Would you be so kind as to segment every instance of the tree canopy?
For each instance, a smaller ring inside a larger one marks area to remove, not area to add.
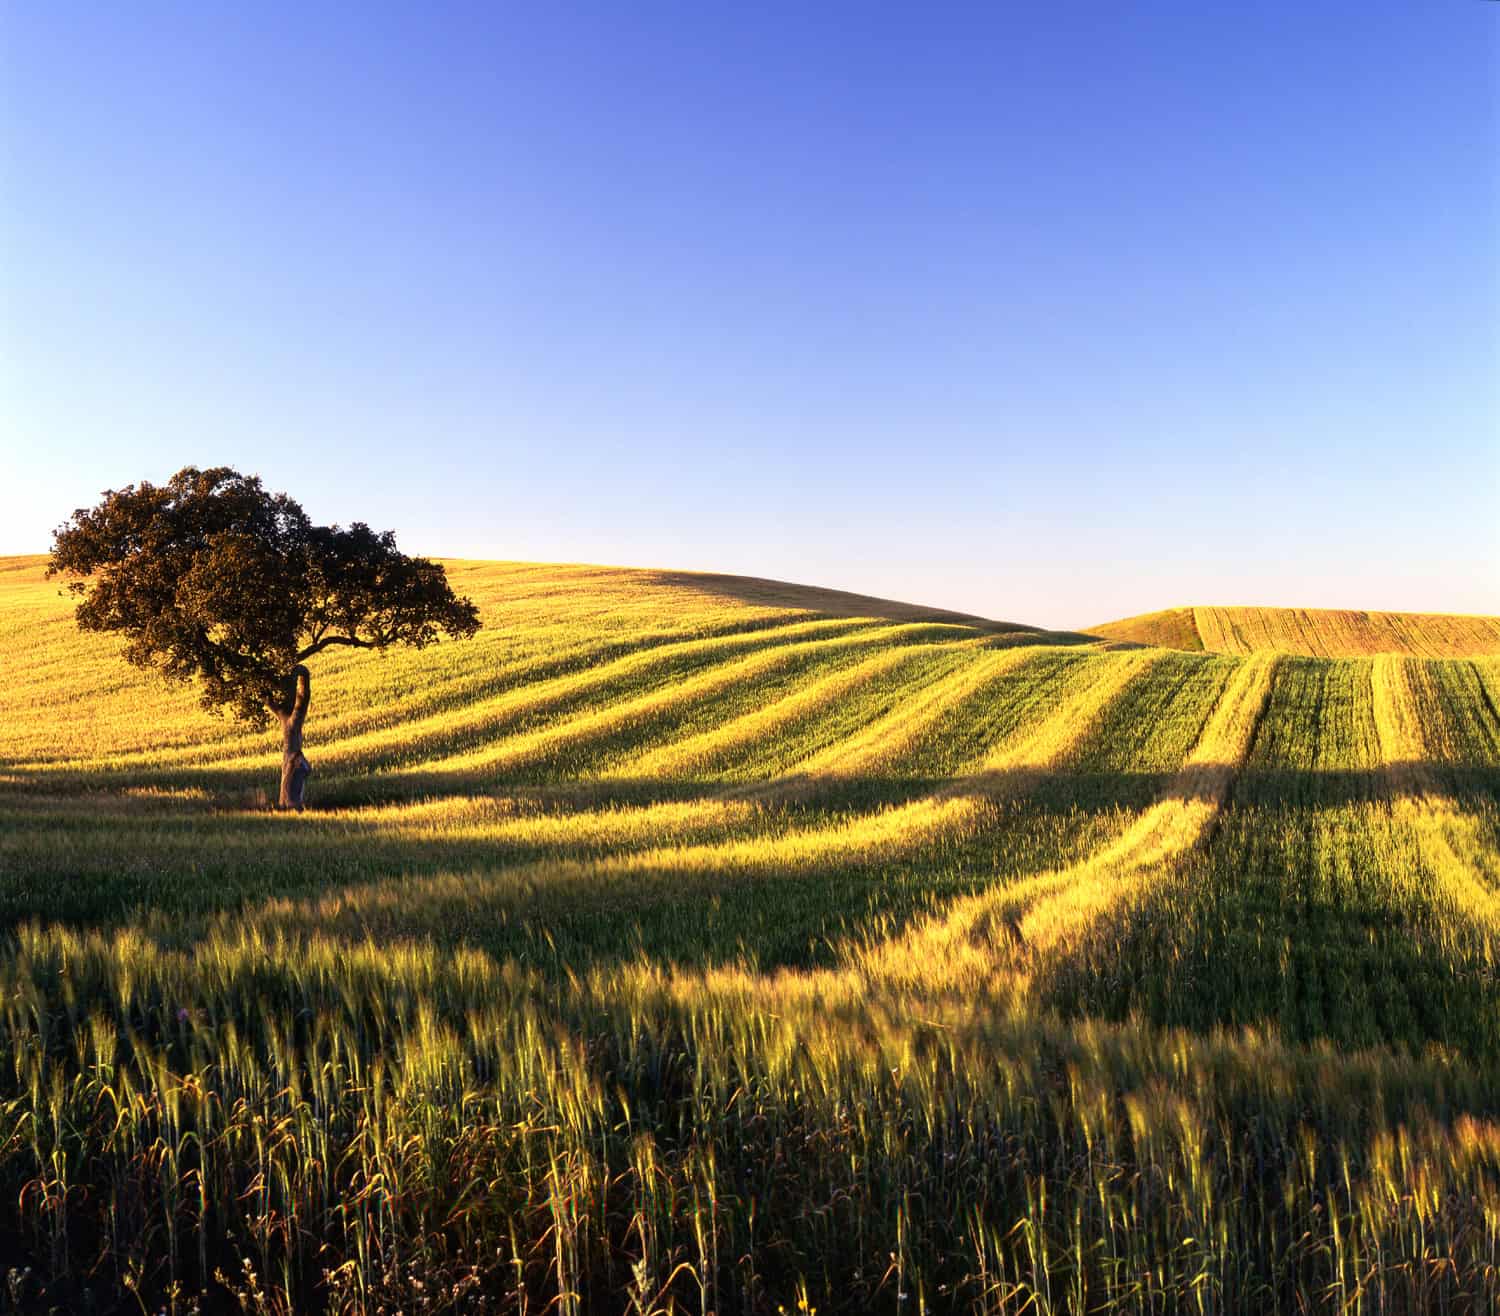
[[[257,725],[292,715],[299,665],[332,645],[380,650],[398,643],[423,648],[441,635],[470,636],[480,627],[476,606],[453,593],[441,564],[399,552],[392,532],[375,532],[359,521],[346,528],[314,525],[297,502],[228,467],[185,468],[160,487],[146,482],[105,493],[97,506],[76,511],[55,533],[48,573],[74,575],[70,590],[81,596],[76,621],[85,630],[122,633],[127,660],[177,681],[198,681],[205,708],[228,711]]]

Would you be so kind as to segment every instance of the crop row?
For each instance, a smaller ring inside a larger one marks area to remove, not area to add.
[[[269,746],[128,675],[92,692],[112,660],[60,625],[58,601],[32,580],[0,578],[0,657],[18,652],[32,623],[44,638],[0,720],[0,901],[13,929],[0,963],[0,1233],[11,1272],[0,1310],[695,1312],[1479,1311],[1500,1304],[1500,1000],[1494,961],[1500,840],[1500,667],[1493,660],[1329,659],[1124,650],[895,609],[865,615],[835,594],[790,607],[766,586],[583,568],[461,567],[487,618],[480,639],[386,662],[346,655],[320,669],[309,743],[320,807],[298,817],[242,807]],[[119,701],[154,721],[155,740],[108,712]],[[77,725],[61,722],[49,680],[77,703]]]

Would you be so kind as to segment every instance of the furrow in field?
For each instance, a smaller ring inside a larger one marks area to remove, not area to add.
[[[466,717],[437,719],[382,730],[378,734],[342,739],[322,755],[331,766],[348,761],[361,772],[455,758],[471,751],[483,752],[496,741],[517,732],[525,734],[536,721],[592,712],[683,680],[743,655],[795,649],[812,641],[849,642],[856,645],[915,643],[964,635],[959,628],[913,624],[895,626],[872,619],[819,619],[665,644],[544,681],[528,683],[476,707]]]
[[[664,888],[700,893],[748,881],[906,862],[934,844],[961,843],[994,823],[996,799],[1022,790],[1048,766],[1061,767],[1094,734],[1114,698],[1151,670],[1157,654],[1131,653],[1096,657],[1082,667],[1073,700],[1054,707],[1047,724],[987,754],[981,765],[985,774],[950,783],[914,802],[802,828],[771,798],[737,799],[722,795],[707,800],[548,819],[515,820],[513,836],[566,841],[571,826],[589,828],[600,851],[622,850],[589,858],[560,858],[468,873],[446,873],[422,880],[419,889],[398,881],[345,889],[309,903],[268,905],[263,918],[284,926],[305,926],[310,917],[323,926],[363,936],[397,918],[406,927],[419,917],[441,927],[446,909],[463,910],[465,918],[490,918],[540,899],[574,901],[580,888],[594,888],[600,901],[614,903],[630,891],[634,900],[659,901]],[[739,827],[745,834],[688,841],[701,826]],[[654,825],[668,823],[680,839],[671,845],[650,844]],[[413,806],[417,815],[430,808],[434,827],[445,829],[444,805]]]
[[[1440,720],[1423,724],[1423,730],[1429,749],[1436,752],[1449,775],[1465,776],[1465,770],[1488,776],[1500,769],[1500,703],[1496,703],[1500,665],[1491,659],[1447,661],[1435,663],[1428,669],[1441,713]]]
[[[521,630],[503,637],[510,647],[498,645],[499,654],[480,649],[485,633],[449,650],[441,666],[421,661],[428,655],[409,654],[410,667],[386,702],[372,709],[364,691],[350,691],[343,702],[350,705],[331,717],[332,738],[340,739],[393,727],[409,727],[413,722],[486,703],[498,697],[557,678],[598,670],[610,663],[640,656],[664,647],[693,645],[712,638],[774,634],[780,627],[802,624],[807,618],[789,615],[748,624],[739,616],[674,628],[659,627],[579,640],[566,633],[554,638],[545,630]],[[383,655],[381,661],[390,664],[395,655]]]
[[[802,767],[808,759],[861,734],[865,728],[944,679],[982,659],[987,650],[981,645],[928,646],[915,660],[879,674],[818,707],[800,713],[779,727],[776,733],[748,740],[725,753],[717,767],[723,780],[744,783],[800,780]],[[874,787],[878,780],[872,776],[864,780]]]
[[[320,772],[367,771],[445,757],[492,742],[531,719],[563,713],[582,704],[633,695],[643,686],[658,685],[737,655],[791,646],[813,639],[889,629],[869,620],[829,619],[664,644],[546,680],[526,684],[455,714],[446,712],[357,735],[345,736],[318,747],[316,728],[310,725],[309,753]],[[248,752],[237,744],[221,756],[208,747],[189,748],[164,756],[150,752],[113,756],[103,766],[111,771],[207,763],[221,770],[263,768],[266,752]]]
[[[982,653],[971,663],[912,696],[850,738],[834,744],[802,761],[795,770],[800,777],[871,775],[897,757],[949,711],[989,684],[1017,670],[1036,657],[1036,649],[1018,648]]]
[[[406,840],[468,840],[496,845],[497,849],[518,845],[558,852],[608,850],[660,844],[664,837],[708,841],[739,826],[755,822],[759,812],[754,803],[710,796],[700,799],[562,812],[515,812],[507,809],[506,802],[484,797],[455,797],[378,810],[372,818],[366,811],[352,811],[361,828]]]
[[[1477,714],[1472,723],[1477,738],[1482,738],[1484,746],[1482,757],[1491,767],[1500,766],[1500,659],[1479,659],[1468,664],[1475,683]]]
[[[418,803],[319,811],[299,821],[297,855],[305,863],[315,854],[327,871],[370,869],[421,872],[436,864],[461,870],[562,861],[586,862],[631,850],[671,851],[687,844],[713,846],[744,837],[748,845],[730,853],[716,852],[734,869],[754,864],[749,855],[766,837],[779,838],[768,854],[775,861],[826,863],[846,846],[853,862],[876,855],[887,837],[898,845],[890,853],[899,858],[902,818],[856,826],[820,843],[801,840],[828,824],[802,825],[773,791],[756,798],[735,798],[727,783],[706,796],[632,804],[616,801],[599,805],[587,782],[559,783],[551,763],[541,784],[509,788],[504,797],[447,794]],[[195,818],[164,810],[161,801],[121,799],[102,824],[130,837],[129,848],[155,871],[198,870]],[[260,848],[277,845],[287,820],[255,812],[225,816],[218,860],[237,874]],[[788,670],[811,660],[859,662],[859,635],[809,646],[787,659]],[[1088,659],[1033,650],[1036,665],[1080,674],[1111,671],[1121,659],[1112,655]],[[38,801],[26,830],[50,829],[89,845],[78,819]],[[707,692],[700,705],[710,710],[774,687],[777,677],[763,674],[738,681],[733,694]],[[1005,719],[1011,725],[1038,706],[1035,688],[1064,684],[1044,671],[1045,680],[1016,684]],[[897,648],[915,659],[978,659],[987,655],[966,645],[922,644]],[[401,774],[400,785],[414,791],[451,791],[457,778],[418,773]],[[53,855],[66,868],[72,840]],[[591,751],[611,739],[607,729],[595,737]],[[705,870],[685,861],[700,882]],[[923,634],[921,628],[897,628],[901,634]],[[610,799],[607,778],[595,781]]]
[[[852,862],[894,858],[926,845],[938,834],[975,829],[998,799],[1023,792],[1048,771],[1058,769],[1087,740],[1112,700],[1153,666],[1154,654],[1126,654],[1098,658],[1093,680],[1080,692],[1076,701],[1060,707],[1030,734],[990,751],[972,774],[955,778],[915,801],[823,826],[713,845],[648,852],[629,861],[644,868],[723,865],[779,868],[807,866],[836,855]],[[783,790],[796,784],[791,779],[768,783],[756,794],[725,793],[728,801],[784,802]]]
[[[797,828],[781,809],[803,797],[800,778],[773,780],[748,791],[728,783],[697,800],[539,812],[519,801],[447,796],[414,804],[349,810],[319,818],[327,826],[343,821],[355,829],[371,828],[391,841],[427,835],[444,843],[492,844],[498,854],[524,847],[545,848],[561,856],[590,850],[597,859],[612,851],[650,849],[646,866],[700,866],[705,857],[741,867],[756,853],[765,861],[793,865],[822,861],[836,853],[861,862],[888,847],[893,858],[904,841],[916,846],[949,823],[956,826],[977,812],[976,804],[1022,790],[1030,778],[1000,779],[998,769],[1007,761],[1003,744],[974,766],[985,777],[954,780],[900,810],[871,812],[836,824]],[[1016,762],[1040,767],[1039,747],[1049,744],[1057,757],[1092,732],[1100,715],[1126,684],[1153,664],[1152,656],[1113,655],[1070,661],[1084,676],[1074,682],[1084,702],[1059,706],[1017,745]],[[838,671],[787,701],[818,693],[871,670],[885,670],[893,658],[909,661],[931,656],[933,645],[885,653],[848,671]],[[633,779],[642,771],[640,759],[621,765],[616,771]],[[990,657],[962,645],[958,655],[972,660]],[[699,845],[697,856],[684,856],[681,849],[689,840]],[[727,834],[735,831],[751,832],[741,841]]]
[[[1227,609],[1200,606],[1192,608],[1194,624],[1206,651],[1233,654],[1245,654],[1251,648],[1233,628]]]
[[[1093,683],[1119,659],[1075,651],[1029,646],[996,652],[986,649],[968,650],[964,667],[900,698],[893,709],[867,722],[851,736],[844,736],[799,759],[790,770],[730,790],[733,796],[783,805],[842,799],[882,782],[888,786],[942,779],[943,784],[922,794],[911,806],[923,806],[959,795],[986,793],[972,778],[985,769],[987,758],[1001,753],[1026,726],[1047,723],[1071,691],[1071,682]]]
[[[979,789],[988,795],[999,789],[1002,776],[1010,782],[1008,790],[1029,788],[1035,775],[1053,772],[1066,765],[1096,733],[1110,708],[1115,705],[1127,688],[1143,680],[1166,658],[1163,652],[1127,652],[1097,656],[1086,660],[1086,683],[1077,689],[1068,688],[1065,699],[1050,716],[1040,719],[1017,737],[1001,743],[979,764],[976,777],[955,782],[949,789]]]
[[[993,747],[963,775],[952,778],[915,801],[823,826],[791,831],[768,843],[759,839],[730,843],[723,852],[733,859],[746,847],[771,847],[760,856],[770,862],[807,860],[836,851],[867,855],[896,846],[903,849],[920,845],[935,832],[970,821],[996,800],[1025,792],[1048,772],[1057,770],[1091,737],[1110,706],[1131,683],[1142,678],[1161,657],[1147,653],[1099,655],[1084,663],[1071,700],[1058,702],[1034,727]],[[753,789],[726,787],[701,804],[705,809],[781,806],[799,797],[801,775],[759,783]],[[1015,661],[981,664],[991,681],[1001,672],[1012,672],[1025,664]],[[769,655],[746,661],[767,662]],[[656,706],[643,703],[642,712]]]
[[[716,770],[730,757],[764,739],[780,735],[789,725],[821,712],[855,692],[899,670],[913,668],[924,655],[908,647],[875,654],[851,668],[836,671],[777,700],[685,740],[657,747],[613,769],[609,775],[652,777],[678,773],[701,774]]]
[[[1034,648],[979,655],[967,668],[933,684],[857,734],[799,763],[792,773],[742,789],[741,796],[785,800],[836,793],[842,784],[884,773],[946,779],[908,807],[915,810],[957,799],[991,802],[1021,794],[1061,766],[1097,732],[1100,722],[1124,690],[1158,664],[1162,654],[1138,652],[1100,653],[1059,652]]]
[[[672,717],[698,706],[711,714],[724,705],[714,697],[738,690],[745,699],[755,697],[763,682],[781,670],[808,663],[845,658],[866,647],[919,643],[933,636],[932,626],[902,624],[820,639],[760,647],[735,661],[717,663],[682,680],[660,684],[647,692],[584,711],[476,750],[427,758],[421,764],[422,775],[438,778],[454,774],[502,774],[525,766],[554,761],[562,750],[575,751],[589,743],[650,728],[666,737],[678,729]]]
[[[1179,858],[1207,841],[1256,733],[1270,695],[1278,661],[1270,655],[1247,660],[1224,691],[1192,751],[1160,796],[1119,838],[1077,864],[962,901],[938,918],[899,940],[874,949],[866,963],[867,972],[901,976],[919,973],[931,980],[935,965],[943,964],[950,985],[994,980],[997,973],[1015,988],[1023,984],[1036,957],[1061,953],[1099,920],[1148,895],[1152,887],[1174,875]]]
[[[1442,789],[1432,764],[1444,757],[1445,720],[1430,661],[1383,654],[1372,661],[1372,697],[1385,772],[1392,786],[1392,814],[1416,836],[1424,866],[1440,881],[1453,907],[1477,926],[1483,936],[1485,959],[1493,959],[1500,941],[1500,861],[1479,820],[1462,813]]]
[[[1288,655],[1281,659],[1265,713],[1210,839],[1169,868],[1170,877],[1062,949],[1029,962],[1028,998],[1071,1016],[1146,1017],[1156,1024],[1202,1028],[1267,1024],[1289,1038],[1355,1047],[1397,1041],[1491,1047],[1494,1029],[1460,1022],[1493,1010],[1493,979],[1482,957],[1482,937],[1471,920],[1454,916],[1450,897],[1422,857],[1416,829],[1393,815],[1372,694],[1372,662],[1366,658],[1320,659]],[[1420,672],[1443,675],[1466,664],[1419,662]]]
[[[1251,659],[1229,684],[1194,749],[1172,781],[1164,798],[1150,808],[1120,839],[1086,863],[1077,883],[1028,903],[1019,927],[1026,944],[1043,949],[1058,944],[1088,922],[1136,895],[1155,878],[1166,875],[1167,862],[1206,841],[1252,743],[1270,695],[1277,664],[1273,657]]]
[[[775,643],[780,630],[807,625],[805,614],[750,618],[737,614],[687,618],[675,629],[658,624],[638,631],[621,630],[616,617],[612,633],[577,639],[576,633],[550,626],[481,632],[474,640],[433,649],[374,655],[333,653],[324,657],[315,676],[312,743],[334,748],[363,737],[401,740],[439,722],[458,726],[527,688],[549,697],[545,685],[556,680],[587,680],[588,674],[619,672],[657,652],[670,663],[709,640],[741,641],[756,635]],[[147,677],[130,675],[111,652],[86,671],[70,672],[75,689],[52,690],[49,697],[72,706],[85,688],[92,699],[114,688],[116,697],[88,718],[100,751],[86,760],[107,770],[194,763],[240,764],[271,751],[275,735],[204,716],[194,701],[178,711],[180,721],[166,728],[160,711],[166,692]],[[40,737],[25,758],[28,763],[73,771],[83,766],[75,732],[59,747],[56,735]]]

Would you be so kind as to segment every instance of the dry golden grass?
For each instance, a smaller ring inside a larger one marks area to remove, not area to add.
[[[1205,647],[1198,631],[1192,608],[1175,608],[1106,623],[1089,628],[1089,633],[1104,638],[1187,651],[1202,651]]]
[[[1443,787],[1441,767],[1459,760],[1460,750],[1447,733],[1452,728],[1443,711],[1440,689],[1429,666],[1416,660],[1383,655],[1372,662],[1373,711],[1385,767],[1392,784],[1392,808],[1399,823],[1417,839],[1427,871],[1441,882],[1441,893],[1452,902],[1456,922],[1476,925],[1482,935],[1484,957],[1493,964],[1500,945],[1500,854],[1483,819],[1463,813]]]
[[[833,1312],[1482,1311],[1500,1301],[1500,998],[1494,970],[1500,842],[1500,660],[1425,657],[1483,639],[1487,621],[1200,608],[1096,641],[828,591],[735,577],[514,563],[448,563],[485,618],[478,638],[414,653],[325,655],[314,673],[309,812],[281,816],[260,802],[278,766],[273,736],[205,717],[192,696],[121,665],[110,641],[79,635],[36,558],[0,563],[0,894],[10,935],[0,952],[0,1229],[16,1265],[0,1309],[402,1312]],[[1402,653],[1343,659],[1294,657],[1293,643],[1327,652],[1399,641]]]
[[[1273,652],[1328,658],[1366,656],[1389,653],[1435,658],[1500,654],[1500,617],[1319,609],[1252,607],[1196,607],[1171,609],[1092,627],[1090,633],[1104,638],[1179,649],[1238,655]]]

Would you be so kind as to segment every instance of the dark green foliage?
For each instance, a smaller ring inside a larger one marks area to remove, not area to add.
[[[204,708],[229,711],[258,726],[291,707],[290,676],[297,665],[333,644],[380,650],[396,643],[422,647],[444,634],[469,637],[480,627],[475,604],[454,595],[439,564],[399,552],[392,531],[377,533],[359,521],[346,528],[314,525],[294,499],[264,491],[260,479],[222,466],[206,470],[187,466],[160,487],[146,482],[106,493],[95,507],[79,510],[55,533],[48,573],[76,576],[68,588],[83,597],[76,614],[80,628],[124,635],[126,660],[179,681],[199,681]]]

